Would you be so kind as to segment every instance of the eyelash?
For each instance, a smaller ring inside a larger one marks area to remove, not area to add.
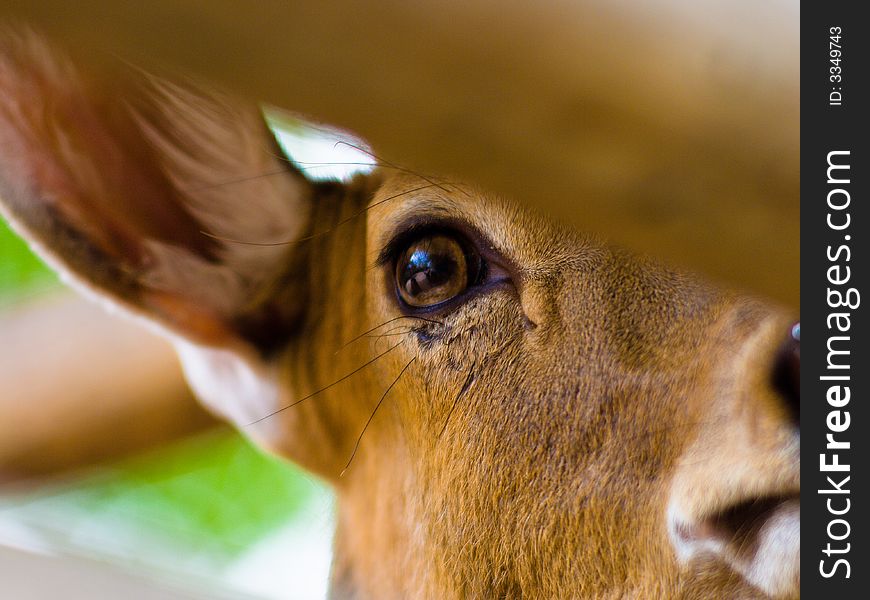
[[[476,244],[471,243],[467,236],[460,232],[456,227],[440,222],[421,222],[411,224],[401,228],[385,245],[380,252],[376,261],[376,266],[383,266],[390,265],[394,267],[402,251],[413,241],[425,237],[439,234],[455,238],[465,247],[465,245],[477,248]]]

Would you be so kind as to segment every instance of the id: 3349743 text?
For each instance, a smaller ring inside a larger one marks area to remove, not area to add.
[[[830,87],[829,98],[829,106],[842,106],[843,98],[844,94],[842,60],[843,62],[843,51],[842,42],[843,34],[842,27],[838,26],[833,26],[829,28],[829,55],[830,59],[829,76]]]

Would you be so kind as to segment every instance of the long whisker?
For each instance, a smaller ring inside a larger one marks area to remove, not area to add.
[[[439,183],[430,177],[422,174],[415,170],[383,161],[370,152],[365,153],[373,158],[375,162],[353,161],[303,161],[297,160],[271,152],[268,153],[280,161],[285,162],[302,171],[325,167],[340,166],[350,166],[369,167],[381,169],[389,169],[413,175],[437,187],[448,194],[450,190],[446,185],[450,185],[468,195],[467,191],[460,188],[456,183],[447,181]],[[343,144],[358,149],[360,148],[346,142],[337,141],[335,145]],[[264,173],[264,176],[279,174],[288,170]],[[259,176],[253,176],[249,179],[254,179]],[[239,181],[247,181],[247,177]],[[236,183],[234,180],[226,183]]]
[[[200,192],[218,188],[247,182],[267,177],[270,177],[289,173],[286,168],[281,168],[280,170],[268,171],[254,175],[245,176],[234,179],[226,180],[211,184],[195,187],[180,188],[181,192],[193,194]]]
[[[373,159],[371,162],[355,161],[300,161],[281,153],[275,152],[267,148],[265,152],[281,162],[289,164],[301,170],[305,170],[310,166],[316,168],[322,166],[353,166],[376,167],[382,169],[391,169],[417,176],[425,180],[424,176],[417,171],[391,163],[379,158],[371,151],[363,147],[344,140],[336,140],[333,146],[346,145]],[[318,128],[309,124],[306,126],[317,130],[322,131]]]
[[[366,166],[390,168],[388,165],[381,165],[377,163],[356,161],[302,161],[290,160],[290,162],[304,170],[306,168],[315,168],[325,166]]]
[[[410,366],[416,359],[416,357],[410,360],[403,368],[397,377],[393,381],[383,394],[376,405],[359,436],[354,447],[350,457],[346,465],[339,475],[342,478],[350,466],[356,454],[362,439],[366,431],[384,400],[395,385]]]
[[[328,385],[304,397],[274,411],[247,424],[246,427],[254,425],[277,414],[295,406],[346,380],[366,367],[370,365],[396,348],[404,342],[404,340],[392,346],[385,351],[377,355],[373,358],[354,370]]]
[[[334,146],[344,145],[354,149],[373,158],[379,165],[383,165],[400,171],[412,174],[437,187],[446,193],[449,193],[449,190],[441,184],[436,183],[433,179],[418,172],[402,167],[390,162],[375,154],[371,150],[352,143],[345,140],[338,140]]]
[[[309,241],[330,233],[334,231],[343,225],[360,216],[370,210],[388,201],[408,194],[435,186],[437,184],[427,184],[395,194],[370,205],[363,209],[340,221],[332,227],[323,231],[308,236],[293,240],[286,240],[278,242],[255,242],[235,239],[216,235],[203,230],[200,231],[201,234],[219,241],[252,246],[267,247],[290,245]]]

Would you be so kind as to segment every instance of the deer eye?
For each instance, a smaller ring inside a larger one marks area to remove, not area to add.
[[[407,305],[417,308],[428,308],[448,301],[462,294],[467,288],[475,283],[481,271],[481,260],[479,255],[466,244],[454,237],[446,234],[431,234],[414,240],[401,253],[396,261],[395,280],[399,296]]]

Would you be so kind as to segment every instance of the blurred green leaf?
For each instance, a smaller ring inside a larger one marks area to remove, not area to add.
[[[0,219],[0,295],[6,296],[23,294],[46,287],[52,287],[57,281],[56,275],[45,266],[31,251],[23,240],[13,233],[6,222]]]
[[[112,481],[92,486],[81,500],[97,510],[109,503],[140,523],[163,530],[178,542],[219,555],[231,555],[242,550],[286,520],[306,501],[312,490],[311,480],[292,467],[262,454],[236,433],[224,433],[191,439],[167,449],[159,450],[117,466]]]
[[[5,511],[12,510],[20,521],[48,530],[59,547],[81,547],[83,536],[87,543],[119,556],[137,554],[147,563],[147,553],[158,553],[218,565],[234,559],[294,517],[297,512],[315,502],[323,502],[327,495],[325,486],[293,466],[262,454],[237,433],[222,429],[176,443],[115,464],[98,473],[49,492],[43,490],[32,496],[2,503]]]

